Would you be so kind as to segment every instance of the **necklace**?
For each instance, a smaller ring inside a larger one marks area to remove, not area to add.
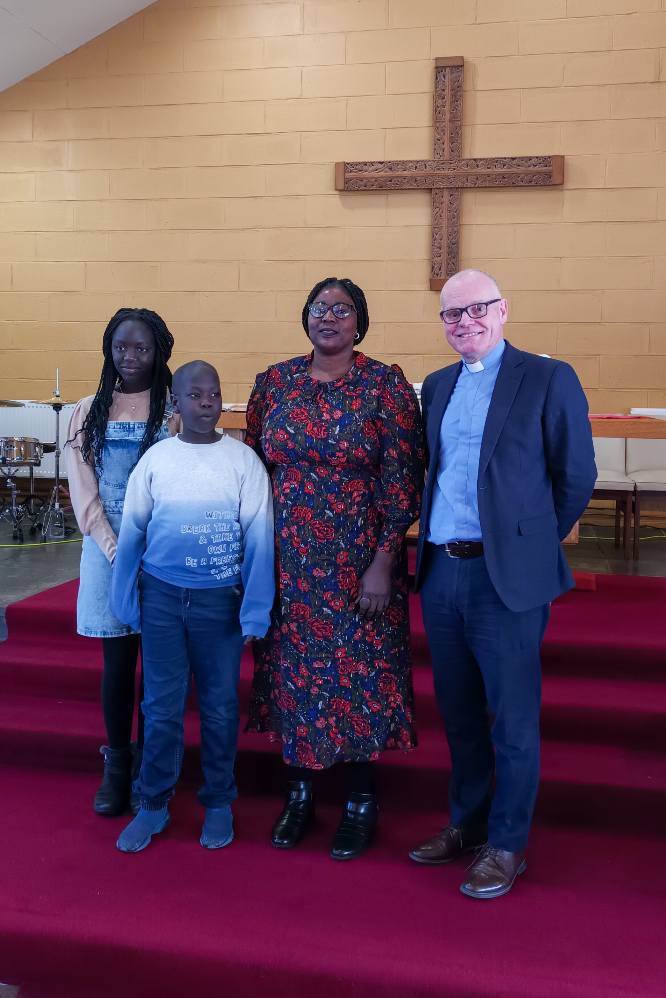
[[[124,390],[122,381],[118,381],[116,385],[116,390],[118,394],[122,394],[126,396],[131,393],[126,393]],[[137,409],[137,404],[130,402],[129,405],[131,412],[135,413]]]

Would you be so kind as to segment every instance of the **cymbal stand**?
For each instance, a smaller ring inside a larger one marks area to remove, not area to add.
[[[35,534],[39,526],[38,521],[43,504],[42,500],[31,492],[26,496],[22,496],[19,500],[18,489],[14,477],[19,468],[25,465],[22,461],[14,467],[4,461],[0,461],[0,469],[1,477],[10,491],[9,505],[4,508],[0,505],[0,520],[5,519],[11,521],[13,534],[12,539],[20,543],[24,541],[22,522],[27,517],[30,534]],[[0,503],[5,502],[0,495]]]
[[[18,503],[17,498],[18,489],[14,480],[11,476],[11,472],[16,470],[10,468],[8,475],[3,468],[3,473],[7,486],[11,491],[11,496],[9,508],[3,511],[2,515],[11,521],[13,533],[13,540],[23,543],[24,537],[21,523],[26,510],[24,506]]]
[[[65,512],[60,503],[60,495],[63,490],[60,481],[60,414],[64,404],[58,400],[60,396],[58,382],[56,386],[53,399],[50,404],[55,413],[56,419],[55,444],[55,471],[54,484],[47,507],[44,511],[41,530],[41,542],[47,541],[47,537],[58,540],[64,538],[66,533],[65,522]]]

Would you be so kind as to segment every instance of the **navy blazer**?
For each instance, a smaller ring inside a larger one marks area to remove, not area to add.
[[[491,399],[482,439],[477,485],[479,512],[487,570],[498,594],[509,610],[522,611],[547,603],[573,585],[573,579],[560,544],[586,508],[597,478],[586,396],[571,365],[518,350],[507,342]],[[424,581],[424,551],[439,457],[441,421],[462,367],[462,361],[428,375],[422,387],[422,401],[427,450],[427,477],[421,515],[417,555],[416,588]]]

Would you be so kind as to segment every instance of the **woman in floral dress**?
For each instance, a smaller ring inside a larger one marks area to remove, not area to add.
[[[415,745],[404,534],[418,515],[423,466],[420,413],[414,391],[397,366],[387,366],[353,349],[367,333],[369,321],[365,294],[348,279],[326,278],[312,289],[303,308],[302,323],[313,347],[309,354],[274,365],[257,377],[247,409],[248,443],[262,456],[272,477],[275,511],[279,592],[269,637],[258,645],[248,728],[280,736],[284,761],[290,768],[286,803],[273,829],[272,842],[279,849],[297,845],[313,816],[312,771],[346,762],[349,790],[331,853],[337,860],[357,857],[370,843],[378,820],[373,761],[387,748],[409,749]]]

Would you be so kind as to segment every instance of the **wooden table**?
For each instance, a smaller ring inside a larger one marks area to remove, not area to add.
[[[659,419],[651,417],[638,417],[623,419],[614,419],[602,418],[590,413],[593,437],[620,438],[666,439],[666,419]]]
[[[590,413],[593,437],[618,438],[666,439],[666,420],[649,417],[639,417],[624,419],[613,419],[601,418]],[[223,411],[219,424],[224,429],[244,430],[246,426],[246,413],[242,411]]]
[[[223,411],[218,425],[224,429],[245,430],[246,428],[246,413],[243,411]]]

